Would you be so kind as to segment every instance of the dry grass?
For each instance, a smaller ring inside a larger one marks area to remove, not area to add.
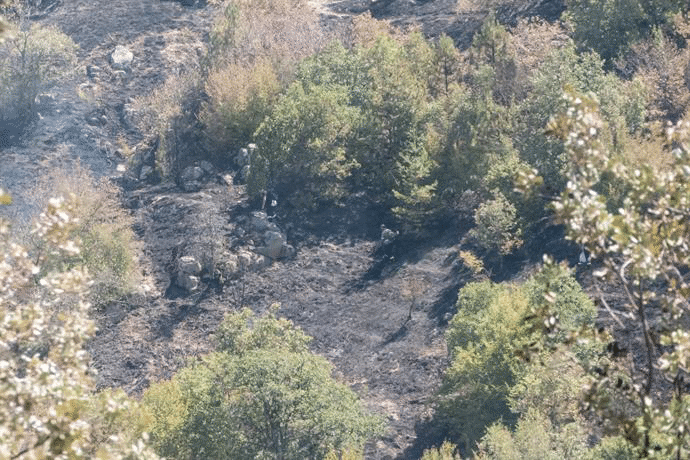
[[[680,48],[663,34],[659,33],[653,37],[637,44],[633,45],[625,60],[617,63],[624,73],[633,73],[645,83],[649,93],[648,115],[651,120],[670,120],[674,123],[683,116],[690,106],[690,48]]]
[[[50,198],[56,196],[73,196],[76,204],[74,217],[78,219],[78,225],[72,237],[81,241],[82,249],[76,262],[86,266],[93,280],[90,300],[98,307],[134,292],[140,284],[141,278],[138,257],[141,249],[131,228],[133,221],[132,217],[124,211],[118,199],[118,189],[107,179],[95,180],[84,167],[78,165],[71,171],[57,170],[42,179],[33,192],[41,210]],[[53,260],[52,264],[74,263],[61,260]]]
[[[322,49],[328,40],[320,24],[318,15],[308,4],[306,0],[235,0],[231,2],[223,2],[224,11],[216,20],[213,28],[208,61],[209,69],[205,89],[209,97],[200,114],[200,118],[206,126],[206,133],[212,147],[216,152],[232,152],[252,141],[252,136],[265,116],[269,113],[278,96],[293,80],[298,62]]]

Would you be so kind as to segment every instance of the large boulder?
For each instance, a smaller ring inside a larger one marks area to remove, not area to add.
[[[284,247],[287,243],[285,237],[282,233],[273,231],[267,231],[264,236],[264,241],[265,245],[256,249],[258,253],[275,260],[283,256]]]
[[[115,49],[110,56],[110,62],[113,69],[118,70],[125,70],[125,71],[129,69],[134,56],[132,52],[126,47],[121,45],[117,45]]]
[[[270,221],[266,212],[262,211],[256,211],[251,214],[250,224],[250,231],[252,231],[260,234],[264,234],[268,231],[279,232],[277,225]]]
[[[295,250],[291,245],[287,244],[286,238],[283,233],[276,231],[267,231],[264,236],[264,246],[258,247],[255,252],[274,260],[287,257],[291,257],[295,254]]]

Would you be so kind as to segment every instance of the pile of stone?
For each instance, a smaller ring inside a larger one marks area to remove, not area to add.
[[[236,278],[249,271],[259,271],[270,265],[273,261],[293,257],[296,252],[294,247],[287,243],[287,238],[284,232],[262,211],[257,211],[247,215],[240,216],[234,224],[234,230],[226,242],[223,249],[214,259],[210,265],[204,262],[204,256],[187,254],[177,259],[173,281],[177,286],[190,292],[198,290],[201,280],[206,276],[222,281]]]

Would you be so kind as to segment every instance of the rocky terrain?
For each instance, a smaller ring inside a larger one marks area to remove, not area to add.
[[[79,65],[72,76],[40,99],[39,118],[23,136],[3,135],[0,185],[12,192],[14,204],[0,211],[20,224],[27,222],[38,204],[32,193],[37,178],[59,167],[68,170],[79,161],[97,177],[110,177],[122,185],[122,203],[135,216],[135,231],[144,243],[144,281],[141,293],[125,302],[113,304],[98,314],[100,332],[90,345],[101,386],[122,386],[129,394],[140,394],[152,380],[168,378],[189,358],[212,350],[212,334],[226,312],[245,306],[261,312],[277,301],[283,306],[280,312],[313,336],[312,349],[332,362],[337,376],[357,390],[373,410],[387,417],[389,429],[384,438],[367,446],[367,459],[416,459],[436,438],[426,427],[433,414],[431,401],[447,361],[443,331],[460,286],[469,278],[456,256],[460,228],[441,229],[433,245],[414,245],[400,237],[388,255],[378,247],[381,220],[376,210],[358,208],[355,196],[349,212],[334,210],[321,215],[296,218],[279,213],[270,217],[250,205],[242,187],[233,184],[234,171],[219,171],[207,163],[198,163],[183,171],[181,180],[152,185],[138,182],[152,146],[130,121],[131,98],[149,93],[171,75],[178,75],[201,55],[214,8],[199,2],[184,3],[154,0],[64,0],[51,3],[51,8],[36,16],[34,20],[58,26],[79,45]],[[446,32],[464,44],[481,21],[479,13],[456,15],[454,1],[354,1],[318,2],[325,21],[345,20],[347,16],[368,10],[401,25],[420,21],[427,34]],[[534,0],[519,10],[506,11],[506,18],[536,13],[552,19],[563,5],[559,2]],[[126,171],[125,145],[133,146],[143,160],[136,175]]]

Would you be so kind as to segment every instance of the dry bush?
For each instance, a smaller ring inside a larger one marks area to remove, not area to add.
[[[211,71],[204,86],[210,101],[202,110],[200,118],[205,127],[208,136],[218,148],[232,146],[237,147],[249,142],[260,123],[269,112],[281,91],[281,87],[272,64],[266,59],[259,59],[249,66],[231,63]]]
[[[157,151],[156,162],[163,176],[173,173],[188,152],[181,147],[179,140],[182,131],[188,127],[196,112],[202,81],[200,72],[196,70],[191,70],[180,74],[171,76],[163,84],[148,95],[139,97],[134,100],[132,107],[136,114],[136,122],[139,129],[142,133],[158,136],[160,143]]]
[[[666,142],[662,135],[663,131],[658,124],[651,124],[646,131],[624,139],[624,144],[621,146],[622,158],[623,163],[630,167],[639,167],[639,165],[647,165],[659,171],[670,171],[673,161],[673,156],[666,147]]]
[[[634,74],[644,82],[649,92],[649,100],[648,115],[651,120],[669,120],[676,123],[684,114],[690,105],[690,48],[680,48],[660,31],[656,30],[652,37],[633,45],[625,60],[618,62],[619,70],[625,75]]]
[[[321,49],[327,40],[319,23],[318,14],[303,0],[235,0],[223,2],[223,12],[217,18],[211,31],[209,50],[206,61],[208,76],[205,86],[208,99],[201,109],[200,118],[206,127],[206,134],[213,150],[219,152],[233,151],[251,141],[254,133],[265,116],[269,113],[281,91],[292,82],[297,63]]]
[[[225,3],[224,11],[216,20],[212,29],[209,53],[211,60],[210,65],[220,67],[228,63],[241,64],[251,63],[258,59],[268,59],[274,66],[281,82],[291,81],[291,74],[295,63],[322,48],[327,40],[320,25],[318,14],[303,0],[234,0]]]
[[[535,72],[546,58],[553,50],[567,45],[569,41],[567,32],[562,23],[556,22],[552,23],[538,18],[531,18],[529,19],[520,19],[517,27],[513,28],[511,31],[516,56],[519,69],[519,73],[529,75]]]
[[[54,27],[34,24],[30,27],[20,27],[15,24],[6,26],[9,35],[0,46],[0,122],[12,121],[14,123],[27,121],[33,114],[36,96],[42,91],[46,91],[61,77],[73,70],[76,59],[76,45],[69,37]]]
[[[90,301],[98,307],[134,292],[141,283],[141,272],[138,261],[139,245],[132,230],[133,219],[121,206],[118,200],[118,189],[108,179],[95,180],[86,169],[77,164],[73,171],[58,170],[42,180],[35,190],[34,194],[42,209],[52,196],[73,196],[74,216],[78,222],[70,238],[81,242],[81,251],[75,260],[52,259],[48,265],[55,266],[70,265],[76,263],[85,265],[94,281],[90,293]]]
[[[347,44],[352,46],[359,45],[365,48],[371,47],[379,37],[384,36],[392,37],[401,43],[407,35],[392,26],[390,22],[386,20],[381,20],[373,18],[369,12],[353,17],[350,27],[347,34]]]

